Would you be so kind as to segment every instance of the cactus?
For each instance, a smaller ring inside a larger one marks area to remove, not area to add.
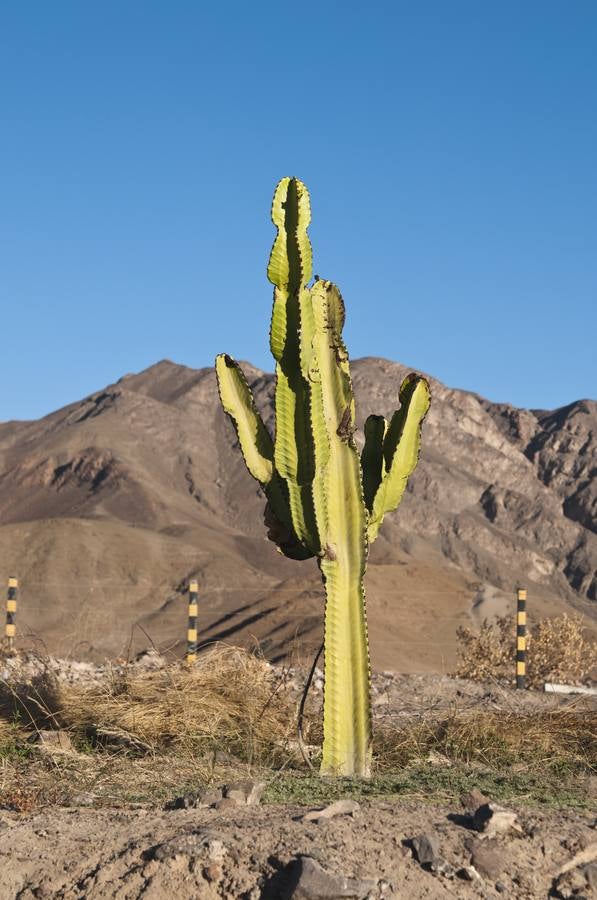
[[[365,424],[365,442],[360,458],[355,442],[355,408],[347,352],[342,336],[345,314],[341,293],[333,283],[317,278],[312,285],[312,252],[307,230],[310,220],[310,199],[305,185],[296,178],[283,178],[276,187],[271,216],[277,231],[268,266],[268,278],[275,288],[269,341],[276,368],[275,408],[277,429],[273,440],[257,411],[248,383],[237,363],[224,353],[215,359],[221,403],[234,424],[247,468],[262,487],[267,499],[265,518],[269,535],[282,553],[297,560],[316,556],[326,592],[324,652],[324,734],[321,774],[369,776],[371,761],[370,667],[363,582],[369,545],[376,538],[385,514],[397,507],[419,456],[421,425],[430,403],[429,385],[423,377],[412,373],[403,382],[399,392],[400,407],[388,424],[382,416],[369,416]]]

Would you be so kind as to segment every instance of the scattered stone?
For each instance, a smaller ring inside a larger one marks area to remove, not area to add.
[[[224,844],[208,832],[199,831],[176,836],[150,849],[146,854],[147,858],[159,861],[163,861],[182,856],[195,857],[203,856],[211,862],[220,863],[228,851]]]
[[[166,804],[166,809],[184,809],[207,808],[215,806],[223,797],[223,792],[222,788],[206,788],[196,792],[188,792],[181,796]]]
[[[348,897],[352,900],[365,900],[377,886],[377,881],[373,879],[360,879],[330,873],[323,868],[312,858],[308,856],[300,856],[290,862],[286,869],[285,874],[287,878],[285,889],[281,895],[285,898],[296,900],[343,900]]]
[[[511,830],[522,831],[517,819],[516,813],[501,806],[493,802],[488,802],[479,807],[475,812],[472,818],[474,828],[478,831],[483,833],[487,837],[491,837],[496,835],[505,833]]]
[[[494,886],[496,891],[499,893],[507,893],[507,886],[501,881],[497,881]]]
[[[584,900],[594,896],[597,885],[597,865],[590,863],[585,865],[575,868],[564,873],[554,880],[553,886],[555,895],[563,900]]]
[[[265,789],[265,783],[251,780],[243,780],[224,786],[223,791],[224,798],[234,800],[239,805],[258,805]]]
[[[456,876],[463,880],[471,882],[473,881],[480,880],[481,876],[474,866],[470,865],[461,867],[456,871]]]
[[[597,843],[591,843],[586,847],[575,855],[570,861],[560,868],[556,874],[559,875],[563,874],[579,866],[591,863],[597,860]]]
[[[463,809],[466,813],[472,816],[479,807],[487,804],[491,801],[476,787],[460,796],[460,802]]]
[[[309,811],[302,817],[303,821],[314,822],[330,819],[339,815],[349,815],[353,816],[360,809],[360,805],[354,800],[345,799],[336,801],[321,809]]]
[[[428,867],[439,857],[439,845],[437,837],[432,834],[422,834],[412,839],[412,847],[416,858],[420,865]]]
[[[215,862],[219,863],[223,861],[224,857],[228,854],[228,850],[222,841],[216,838],[212,838],[208,836],[207,839],[207,848],[209,859]]]
[[[433,860],[432,860],[428,867],[430,872],[436,875],[450,879],[454,878],[456,873],[455,868],[442,857],[438,856]]]
[[[390,900],[394,895],[394,887],[393,883],[388,881],[384,879],[379,879],[377,886],[378,893],[380,900]]]
[[[31,739],[42,751],[49,753],[74,753],[74,748],[70,736],[66,731],[60,730],[40,730],[33,735]]]

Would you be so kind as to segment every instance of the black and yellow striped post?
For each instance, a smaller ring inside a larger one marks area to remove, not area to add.
[[[518,588],[517,593],[517,640],[516,663],[516,685],[517,689],[526,689],[526,608],[527,590]]]
[[[197,626],[198,604],[198,584],[196,580],[190,581],[189,590],[188,627],[187,638],[187,651],[186,660],[187,664],[191,664],[196,660],[197,650]]]
[[[8,584],[6,607],[6,623],[5,628],[6,644],[8,649],[13,650],[16,631],[16,626],[15,622],[16,618],[17,602],[18,580],[14,577],[9,577]]]

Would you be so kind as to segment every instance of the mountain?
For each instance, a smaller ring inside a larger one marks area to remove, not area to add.
[[[191,576],[200,583],[200,637],[205,641],[257,642],[272,659],[303,659],[320,640],[323,594],[315,562],[299,563],[282,557],[265,537],[262,491],[246,472],[231,424],[220,410],[213,368],[196,370],[163,361],[36,421],[0,423],[0,578],[17,575],[21,584],[17,621],[21,641],[61,653],[97,657],[136,652],[151,643],[181,654],[186,633],[186,587]],[[553,411],[526,410],[490,402],[475,394],[449,388],[432,378],[432,408],[425,422],[421,460],[398,512],[387,517],[371,553],[366,582],[374,666],[417,671],[449,669],[455,659],[456,627],[513,609],[513,591],[518,583],[529,587],[529,619],[576,609],[593,625],[597,619],[597,495],[596,485],[597,403],[586,399]],[[370,412],[390,414],[395,407],[399,384],[408,370],[401,364],[368,357],[351,364],[360,426]],[[268,426],[273,429],[273,377],[245,363],[245,369]]]

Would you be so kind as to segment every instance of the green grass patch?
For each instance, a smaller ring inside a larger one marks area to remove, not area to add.
[[[360,800],[369,798],[394,800],[398,798],[423,800],[427,802],[454,804],[462,794],[476,787],[493,800],[559,808],[589,809],[592,805],[585,787],[586,777],[572,771],[564,773],[550,772],[522,772],[514,773],[510,770],[494,770],[463,766],[438,767],[422,763],[408,766],[402,770],[384,773],[369,780],[322,778],[318,776],[284,775],[274,777],[268,784],[264,798],[264,802],[309,805],[329,802],[344,798]]]

